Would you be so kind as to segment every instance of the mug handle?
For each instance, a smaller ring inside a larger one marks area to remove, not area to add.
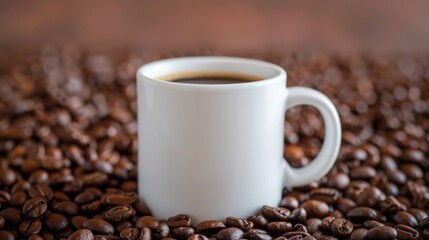
[[[334,164],[339,152],[341,140],[341,127],[338,113],[333,104],[325,95],[318,91],[309,88],[301,87],[292,87],[286,89],[286,95],[285,99],[286,103],[286,111],[290,108],[299,105],[310,105],[318,109],[323,117],[325,129],[325,136],[323,145],[319,153],[313,161],[307,166],[300,168],[292,168],[285,160],[284,186],[290,187],[301,186],[311,183],[313,181],[318,180],[328,173],[328,172]]]

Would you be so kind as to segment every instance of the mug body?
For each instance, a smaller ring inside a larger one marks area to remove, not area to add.
[[[138,188],[140,197],[150,208],[155,217],[163,219],[182,213],[190,216],[195,223],[209,219],[224,219],[229,216],[246,217],[253,214],[263,205],[277,205],[281,198],[284,174],[283,143],[286,75],[283,69],[276,65],[261,61],[241,58],[217,57],[189,57],[163,60],[147,64],[137,72],[138,110]],[[254,75],[264,80],[232,84],[187,84],[158,80],[161,76],[188,72],[215,72]]]

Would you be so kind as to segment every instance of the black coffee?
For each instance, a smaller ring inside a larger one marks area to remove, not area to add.
[[[248,79],[239,78],[221,77],[195,77],[191,78],[183,78],[171,80],[169,81],[177,83],[194,84],[229,84],[242,83],[252,81]]]

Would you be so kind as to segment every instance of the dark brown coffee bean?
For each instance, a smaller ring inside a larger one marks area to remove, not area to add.
[[[377,212],[373,209],[366,207],[358,207],[351,209],[347,214],[346,216],[353,221],[362,222],[367,220],[376,219],[377,215]]]
[[[53,210],[54,210],[60,213],[71,216],[78,215],[80,211],[79,206],[75,203],[71,201],[61,201],[53,206]]]
[[[376,227],[383,226],[385,225],[377,221],[373,220],[368,220],[364,222],[363,221],[363,226],[368,229],[369,229]]]
[[[153,237],[156,239],[161,239],[166,237],[170,235],[170,230],[168,226],[165,222],[160,222],[156,229],[152,230]]]
[[[90,230],[95,233],[99,234],[103,234],[110,235],[114,233],[114,227],[109,223],[108,222],[101,219],[96,218],[92,218],[85,221],[82,225],[83,228],[86,228]]]
[[[217,233],[216,238],[216,239],[223,240],[235,240],[242,239],[244,235],[244,233],[241,229],[233,227],[232,227],[221,230]]]
[[[299,206],[299,202],[298,201],[295,197],[291,196],[285,196],[282,200],[280,204],[281,207],[284,207],[289,209],[292,210],[298,207]]]
[[[350,173],[350,177],[353,179],[365,179],[369,180],[370,179],[376,175],[376,171],[373,167],[364,165],[362,166],[360,166],[352,168]]]
[[[204,235],[198,234],[194,234],[192,235],[187,239],[190,240],[209,240],[209,238],[208,238]]]
[[[184,214],[178,214],[178,215],[168,218],[167,223],[170,228],[184,227],[188,227],[191,225],[191,221],[190,217]]]
[[[416,208],[412,208],[408,209],[408,212],[414,216],[419,223],[422,219],[423,219],[428,217],[429,215],[424,211],[420,209]]]
[[[413,228],[409,226],[401,224],[399,224],[394,227],[394,228],[397,232],[397,238],[401,240],[418,240],[419,238],[419,232]]]
[[[0,229],[2,229],[4,227],[5,223],[5,219],[1,216],[0,217]]]
[[[322,201],[330,205],[331,205],[335,204],[338,199],[339,199],[340,195],[339,191],[333,188],[316,188],[318,189],[313,189],[310,193],[310,198],[313,199],[317,200]]]
[[[14,184],[17,179],[15,171],[9,168],[6,168],[0,167],[0,184],[8,187]]]
[[[31,174],[28,179],[30,183],[37,184],[43,183],[48,181],[49,177],[49,175],[47,171],[43,170],[38,170],[36,171],[31,173]]]
[[[308,232],[308,233],[313,234],[318,231],[319,231],[320,225],[321,227],[322,220],[318,218],[311,218],[307,220],[305,224],[307,228]]]
[[[48,202],[52,200],[53,196],[53,192],[51,188],[47,185],[43,184],[37,184],[29,189],[29,195],[31,198],[35,198],[38,197],[43,198]]]
[[[85,191],[77,195],[74,199],[74,200],[78,205],[82,205],[87,204],[91,202],[92,202],[97,199],[97,196],[92,193],[88,191]]]
[[[399,211],[403,211],[407,209],[407,207],[403,204],[396,198],[393,196],[388,196],[385,202],[381,202],[379,205],[380,208],[382,212],[390,214],[393,214]]]
[[[4,230],[0,230],[0,239],[5,240],[15,240],[15,238],[13,234],[9,231]]]
[[[67,218],[60,214],[55,213],[51,213],[45,218],[44,222],[47,227],[54,232],[59,232],[66,229],[68,226],[69,225],[68,222]]]
[[[289,220],[290,221],[294,223],[302,223],[306,221],[307,217],[307,213],[305,209],[303,208],[298,208],[294,210],[293,210],[290,215]]]
[[[131,193],[125,192],[118,192],[120,193],[107,194],[103,195],[101,199],[102,203],[106,205],[114,206],[125,205],[130,205],[138,201],[138,196],[136,193],[132,192]]]
[[[196,231],[205,235],[209,235],[217,233],[221,230],[227,227],[225,225],[223,222],[219,221],[211,220],[206,220],[208,221],[203,221],[199,223],[196,227]]]
[[[348,238],[351,234],[352,233],[354,228],[353,223],[346,219],[342,218],[340,219],[336,219],[333,221],[332,222],[330,226],[330,229],[335,237],[342,238]]]
[[[126,206],[117,206],[112,208],[107,211],[105,215],[107,220],[115,222],[119,222],[127,219],[135,215],[136,213],[134,209],[129,205],[124,205]]]
[[[344,214],[347,214],[348,211],[355,207],[356,207],[356,203],[352,200],[348,198],[341,198],[337,201],[336,208]]]
[[[385,200],[386,199],[386,195],[379,189],[376,187],[369,187],[361,192],[356,200],[356,202],[359,206],[372,207],[376,206],[376,204]]]
[[[383,226],[379,226],[381,227],[376,227],[369,230],[368,229],[367,236],[366,236],[368,240],[388,240],[395,239],[397,235],[397,233],[395,229],[391,227]]]
[[[71,222],[74,228],[77,229],[81,229],[83,224],[88,218],[84,216],[75,216],[71,218]]]
[[[171,232],[172,237],[173,237],[180,240],[183,239],[187,239],[196,232],[195,231],[192,227],[180,227],[173,229]]]
[[[34,198],[33,198],[26,201],[23,206],[23,213],[27,218],[34,219],[39,217],[43,215],[47,211],[48,205],[47,207],[47,203],[44,198],[38,197]]]
[[[321,222],[320,229],[321,230],[325,232],[331,232],[331,226],[332,222],[337,218],[330,216],[323,218]]]
[[[292,224],[289,222],[279,221],[275,221],[277,222],[271,222],[267,224],[266,228],[268,232],[271,235],[277,236],[281,235],[286,232],[292,230]]]
[[[0,191],[0,204],[8,203],[11,199],[11,195],[8,192],[4,191]]]
[[[302,206],[301,207],[305,209],[307,213],[307,217],[310,218],[314,217],[318,218],[322,218],[328,215],[329,213],[329,206],[324,202],[317,200],[309,200],[300,205]]]
[[[300,231],[290,231],[292,232],[288,232],[282,235],[282,236],[288,238],[286,239],[291,239],[295,237],[296,240],[297,239],[299,239],[299,235],[302,239],[303,238],[307,236],[309,236],[309,233],[304,232]],[[298,238],[296,238],[296,237],[298,237]]]
[[[18,225],[22,220],[22,211],[18,209],[10,207],[6,208],[5,208],[0,211],[0,217],[1,215],[4,219],[6,223],[11,224]]]
[[[264,216],[260,215],[252,215],[254,216],[250,216],[247,220],[251,221],[254,225],[255,229],[256,228],[264,229],[268,222],[268,221]]]
[[[252,229],[254,225],[252,221],[246,220],[241,218],[229,217],[226,220],[226,225],[229,227],[235,227],[240,229],[244,232],[247,232],[248,230]]]
[[[276,221],[284,221],[288,220],[291,211],[286,208],[279,207],[277,208],[264,205],[262,208],[262,215],[268,219]]]
[[[394,213],[393,219],[395,222],[395,223],[400,224],[409,225],[407,226],[415,227],[419,224],[418,223],[414,216],[409,213],[405,211],[400,211],[395,214]]]
[[[141,233],[141,231],[139,229],[135,228],[127,228],[120,231],[120,235],[121,239],[130,240],[137,240],[139,237]]]
[[[88,174],[84,176],[83,177],[82,179],[85,186],[100,186],[104,184],[108,181],[108,177],[105,173],[99,172],[93,172],[95,173]]]
[[[86,229],[81,229],[72,233],[67,239],[68,240],[84,240],[82,239],[89,240],[94,240],[94,236],[92,232],[90,230]]]
[[[137,228],[142,229],[145,227],[149,228],[149,229],[153,230],[157,228],[159,224],[159,221],[155,218],[151,216],[145,216],[137,219],[135,225]]]
[[[9,201],[10,206],[18,208],[21,208],[27,200],[28,198],[26,192],[22,191],[17,191],[11,195],[10,202]]]
[[[99,202],[98,200],[81,206],[82,211],[89,213],[93,213],[92,214],[100,212],[102,208],[102,204],[100,200]]]
[[[41,221],[37,220],[24,220],[19,226],[19,230],[23,235],[27,237],[34,234],[38,234],[41,231],[42,225]]]
[[[368,230],[364,228],[360,228],[355,230],[351,233],[350,240],[364,240],[368,239],[366,238]]]
[[[271,240],[272,238],[266,231],[259,229],[251,229],[245,233],[244,237],[249,240]]]

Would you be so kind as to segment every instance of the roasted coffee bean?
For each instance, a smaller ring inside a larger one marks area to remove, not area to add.
[[[332,233],[335,237],[342,238],[348,238],[351,234],[353,231],[354,227],[353,223],[346,219],[343,218],[339,219],[334,219],[330,225],[330,229]]]
[[[11,199],[11,195],[8,192],[4,191],[0,191],[0,204],[8,203]]]
[[[362,222],[367,220],[376,219],[377,215],[377,212],[373,209],[366,207],[357,207],[352,209],[346,214],[347,218],[349,218],[353,221],[355,221]]]
[[[278,207],[279,208],[271,207],[266,205],[262,207],[262,215],[268,219],[275,221],[284,221],[288,220],[291,211],[286,208]]]
[[[124,205],[126,206],[120,206],[114,207],[108,210],[105,215],[107,220],[115,222],[119,222],[127,219],[135,215],[136,213],[134,209],[129,205]]]
[[[94,236],[92,232],[90,230],[86,229],[81,229],[72,233],[67,239],[68,240],[79,240],[83,239],[88,240],[94,240]]]
[[[39,217],[43,215],[47,211],[48,205],[47,207],[47,203],[44,198],[38,197],[34,198],[33,198],[26,201],[23,206],[23,213],[27,218],[34,219]]]
[[[397,235],[397,233],[395,229],[391,227],[385,226],[379,226],[381,227],[376,227],[369,230],[368,229],[367,236],[366,236],[368,240],[388,240],[395,239]]]
[[[345,214],[351,209],[356,207],[356,203],[352,200],[348,198],[341,198],[337,201],[336,208],[344,214]]]
[[[102,203],[106,205],[114,206],[125,205],[130,205],[138,201],[138,196],[136,193],[132,192],[131,193],[125,192],[117,192],[119,193],[107,194],[103,195],[101,199]]]
[[[240,218],[232,217],[228,217],[226,220],[226,226],[229,227],[235,227],[240,229],[244,232],[246,232],[251,229],[252,229],[254,224],[251,221]],[[170,224],[169,226],[171,227]]]
[[[192,235],[196,232],[195,231],[194,228],[190,227],[178,227],[172,230],[171,231],[172,238],[173,237],[177,239],[187,239]]]
[[[330,232],[331,230],[331,226],[332,222],[337,218],[330,216],[323,218],[321,222],[320,229],[321,230],[325,232]]]
[[[313,199],[317,200],[322,201],[330,205],[331,205],[335,204],[338,199],[339,199],[340,195],[339,191],[333,188],[317,188],[319,189],[315,189],[311,190],[310,194],[310,198]]]
[[[383,226],[385,225],[377,221],[373,220],[368,220],[364,222],[363,221],[363,226],[368,229],[369,229],[376,227]]]
[[[84,216],[75,216],[71,218],[71,223],[75,229],[81,229],[83,224],[88,218]]]
[[[414,216],[419,223],[422,219],[423,219],[428,217],[429,215],[424,211],[420,209],[416,208],[412,208],[408,209],[408,212]]]
[[[376,171],[373,167],[364,165],[365,166],[358,166],[351,169],[350,176],[353,179],[364,179],[368,180],[375,176],[376,175]]]
[[[376,206],[377,204],[378,203],[385,200],[386,198],[385,194],[382,191],[376,187],[369,187],[361,192],[356,200],[356,202],[359,206],[372,207]]]
[[[1,185],[9,187],[10,186],[17,180],[17,177],[15,171],[9,168],[5,167],[0,167],[0,183]]]
[[[409,226],[401,224],[399,224],[394,227],[397,233],[397,238],[401,240],[418,240],[419,238],[419,232],[413,228]]]
[[[120,235],[121,239],[130,240],[137,240],[139,237],[141,233],[141,231],[139,229],[135,228],[127,228],[120,231]]]
[[[244,238],[250,240],[271,240],[272,238],[266,231],[259,229],[251,229],[245,233]]]
[[[302,206],[301,207],[305,209],[307,213],[307,217],[310,218],[314,217],[318,218],[322,218],[328,215],[329,213],[329,206],[324,202],[317,200],[309,200],[300,205]]]
[[[61,201],[53,206],[53,210],[54,210],[60,213],[72,216],[77,215],[78,215],[80,211],[79,207],[75,202],[69,201]]]
[[[37,184],[47,182],[49,178],[49,175],[47,171],[45,170],[39,170],[32,172],[28,179],[30,183]]]
[[[98,200],[81,206],[82,211],[89,213],[96,213],[100,212],[102,208],[102,204],[100,200],[99,202]]]
[[[214,220],[206,220],[208,221],[203,221],[199,223],[196,227],[196,231],[199,233],[206,234],[204,235],[209,235],[217,233],[221,230],[227,227],[225,225],[223,222]]]
[[[9,201],[10,206],[18,208],[21,208],[24,204],[27,201],[28,197],[26,193],[27,192],[21,191],[17,191],[11,195],[10,202]]]
[[[48,202],[52,200],[53,196],[53,192],[51,188],[47,185],[43,184],[37,184],[29,189],[29,195],[31,198],[35,198],[38,197],[43,198]]]
[[[66,217],[60,214],[55,213],[51,213],[45,218],[44,222],[47,227],[54,232],[59,232],[66,229],[69,226],[68,221]]]
[[[18,209],[10,207],[6,208],[5,208],[0,211],[0,216],[3,217],[6,223],[11,224],[18,225],[22,220],[22,211]]]
[[[350,240],[364,240],[368,239],[366,238],[368,230],[364,228],[360,228],[355,230],[351,233]]]
[[[19,230],[23,235],[27,237],[34,234],[38,234],[41,231],[42,225],[41,221],[37,220],[24,220],[19,226]]]
[[[15,236],[9,231],[5,230],[0,230],[0,239],[5,240],[15,240]]]
[[[291,231],[292,229],[293,228],[291,222],[277,221],[275,222],[271,222],[266,225],[266,228],[269,234],[270,233],[272,235],[277,236],[282,234],[288,231]]]
[[[412,227],[416,227],[418,224],[418,223],[415,217],[409,213],[405,211],[400,211],[396,213],[395,213],[393,217],[394,222],[398,224],[402,224],[407,225]]]
[[[308,232],[308,230],[306,226],[302,224],[295,224],[292,229],[292,231],[297,231]]]
[[[289,209],[292,210],[298,207],[299,206],[299,202],[298,201],[295,197],[291,196],[285,196],[282,200],[280,204],[281,207],[284,207]]]
[[[310,236],[310,234],[305,232],[299,231],[291,231],[289,232],[288,232],[282,235],[282,236],[287,238],[288,239],[294,238],[295,236],[295,238],[299,236],[302,238],[307,237],[305,236]]]
[[[253,223],[255,228],[259,228],[261,229],[265,228],[266,224],[267,226],[268,221],[264,216],[260,215],[255,215],[251,216],[247,219]]]
[[[153,237],[156,239],[161,239],[166,237],[169,236],[170,232],[170,230],[168,226],[165,222],[160,222],[160,223],[155,230],[152,230]]]
[[[318,231],[319,231],[320,225],[321,227],[322,220],[318,218],[311,218],[307,220],[305,224],[309,233],[312,234],[313,234]]]
[[[137,228],[142,229],[145,227],[149,228],[149,229],[153,230],[157,228],[159,224],[159,221],[155,218],[151,216],[145,216],[137,219],[135,225]]]
[[[232,227],[221,230],[217,233],[216,238],[216,239],[223,240],[237,240],[243,238],[244,234],[244,233],[241,229],[233,227]]]
[[[2,229],[4,227],[5,223],[5,219],[1,216],[0,217],[0,229]]]
[[[192,235],[187,239],[190,240],[209,240],[209,238],[208,238],[204,235],[198,234],[194,234]]]
[[[167,223],[170,228],[184,227],[188,227],[191,225],[191,221],[190,217],[184,214],[178,214],[178,215],[168,218]]]
[[[294,210],[291,213],[290,218],[289,216],[289,221],[296,223],[302,223],[306,221],[307,217],[307,213],[305,209],[303,208],[298,208]]]
[[[98,218],[91,218],[93,219],[89,219],[84,222],[83,221],[82,227],[90,230],[95,233],[99,234],[103,234],[110,235],[114,233],[114,227],[108,222]]]

